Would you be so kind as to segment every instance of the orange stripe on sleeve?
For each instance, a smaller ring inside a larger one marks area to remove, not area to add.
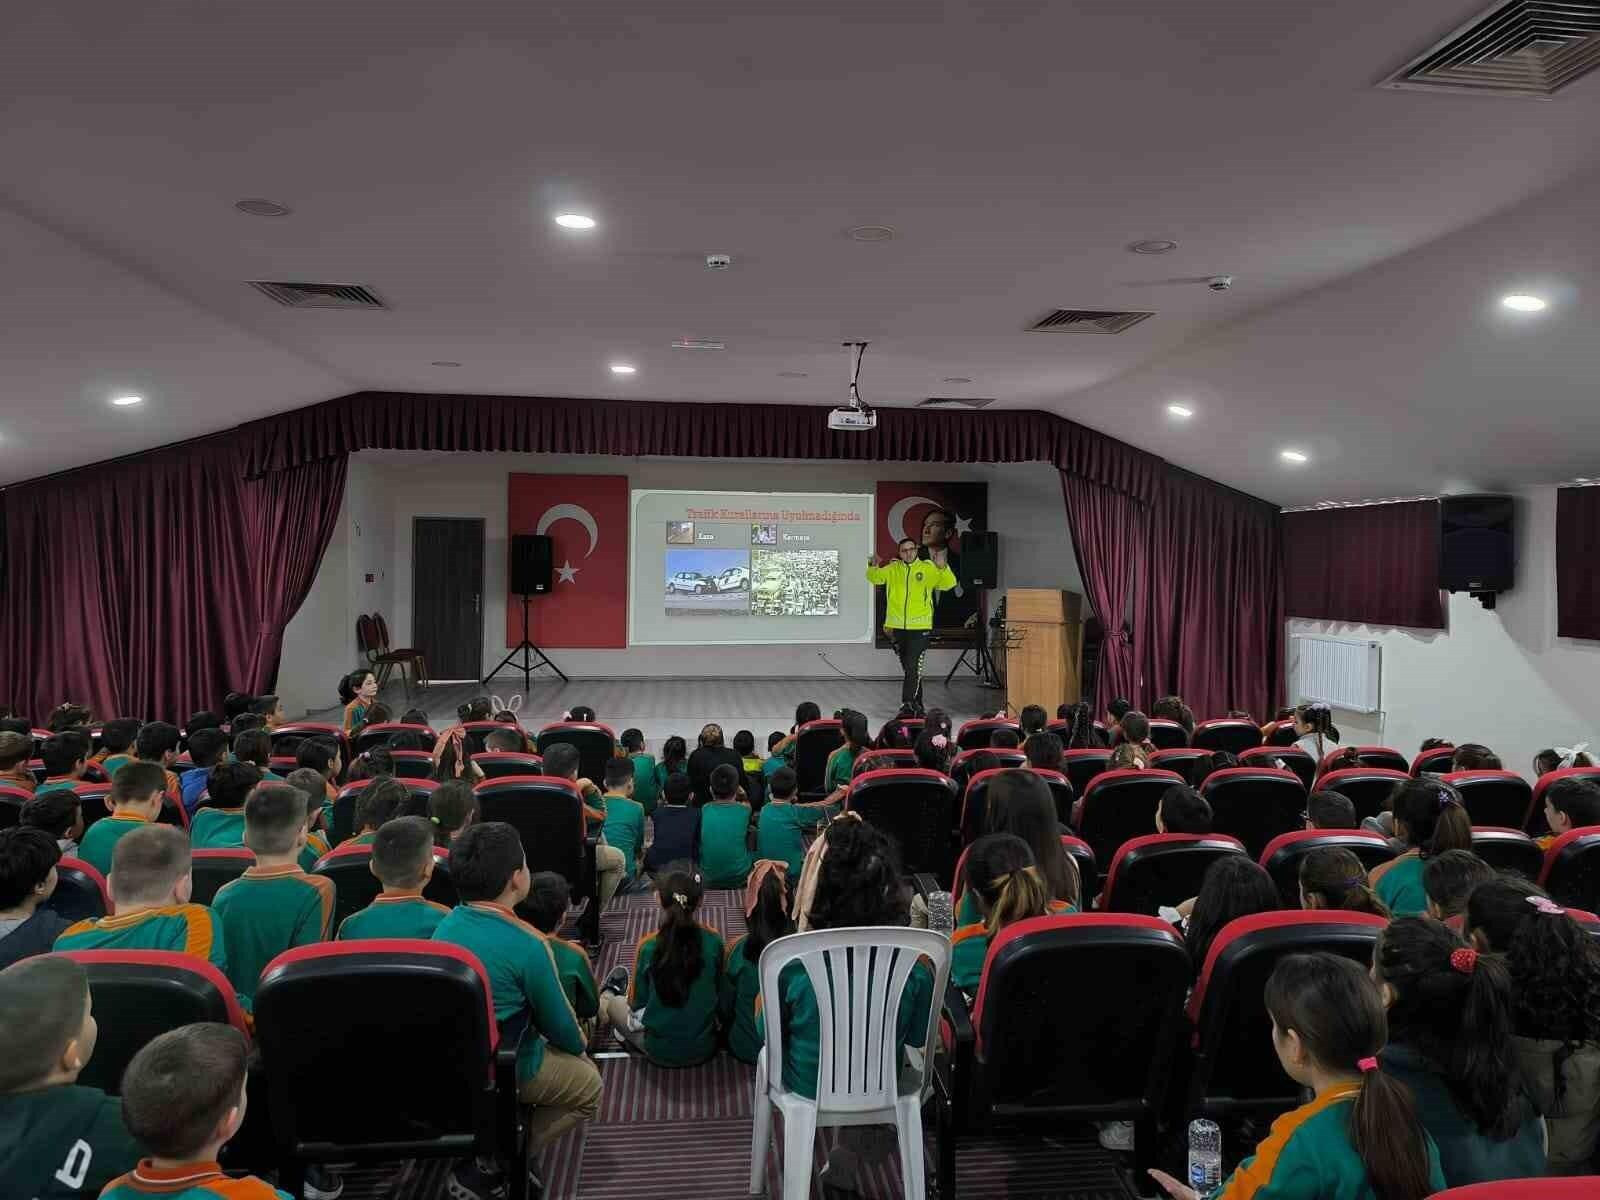
[[[214,926],[211,911],[198,906],[187,906],[180,912],[186,926],[186,935],[184,951],[189,955],[209,960],[214,941]]]
[[[1304,1124],[1334,1104],[1351,1098],[1360,1088],[1352,1086],[1332,1089],[1323,1093],[1310,1103],[1288,1113],[1274,1121],[1267,1138],[1259,1144],[1253,1156],[1239,1166],[1215,1200],[1250,1200],[1273,1181],[1272,1176],[1292,1138]]]

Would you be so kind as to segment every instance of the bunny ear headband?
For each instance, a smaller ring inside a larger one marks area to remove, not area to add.
[[[513,694],[508,701],[496,696],[491,696],[490,700],[494,711],[509,711],[517,715],[524,701],[524,696],[517,694]]]
[[[1578,755],[1585,753],[1589,747],[1589,742],[1581,742],[1572,747],[1563,747],[1559,746],[1553,747],[1554,751],[1560,758],[1560,768],[1565,769],[1573,766]]]

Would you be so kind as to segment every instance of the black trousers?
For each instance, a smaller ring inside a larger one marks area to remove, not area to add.
[[[903,630],[891,630],[891,639],[903,671],[903,680],[901,701],[903,705],[912,704],[921,705],[923,672],[926,654],[931,638],[931,630]]]

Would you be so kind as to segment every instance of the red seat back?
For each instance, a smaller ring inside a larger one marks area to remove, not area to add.
[[[1261,728],[1252,721],[1236,718],[1224,718],[1204,721],[1198,724],[1190,740],[1190,744],[1195,747],[1214,751],[1222,750],[1237,755],[1248,749],[1262,746]]]
[[[1544,863],[1544,852],[1532,838],[1517,828],[1482,826],[1473,825],[1472,834],[1472,851],[1497,871],[1509,872],[1521,875],[1530,880],[1538,878]]]
[[[111,914],[114,910],[106,879],[95,866],[73,856],[63,856],[57,863],[58,882],[55,890],[44,905],[64,919],[75,922],[80,920],[95,919]]]
[[[1412,762],[1410,772],[1413,778],[1423,773],[1444,774],[1450,772],[1455,750],[1455,746],[1443,746],[1421,751]]]
[[[1162,718],[1151,718],[1149,722],[1150,727],[1149,740],[1159,749],[1174,749],[1190,746],[1190,737],[1187,729],[1179,722]]]
[[[1258,862],[1273,878],[1286,907],[1295,908],[1300,906],[1299,875],[1300,867],[1306,855],[1317,849],[1335,848],[1348,850],[1355,854],[1367,871],[1393,858],[1395,854],[1387,839],[1377,832],[1366,830],[1310,830],[1303,829],[1279,835],[1266,846],[1258,857]]]
[[[955,819],[956,786],[953,780],[940,772],[919,768],[872,770],[854,777],[845,798],[845,807],[885,832],[899,847],[902,870],[909,874],[931,873],[944,884],[950,880],[953,866],[949,832]]]
[[[1246,854],[1245,846],[1233,837],[1220,834],[1156,834],[1131,839],[1118,848],[1107,872],[1100,903],[1101,910],[1157,916],[1160,906],[1174,906],[1197,895],[1206,872],[1218,858]]]
[[[563,722],[544,726],[536,737],[536,751],[542,756],[552,744],[565,743],[573,745],[579,753],[579,776],[590,780],[598,786],[604,787],[604,773],[606,762],[617,755],[617,741],[615,732],[607,725],[596,723]]]
[[[372,847],[368,844],[348,844],[335,847],[313,864],[313,873],[330,878],[335,889],[334,931],[350,915],[367,907],[382,890],[382,884],[372,873],[370,867]],[[434,870],[423,890],[424,898],[448,906],[454,906],[458,901],[458,895],[449,874],[448,853],[435,850]]]
[[[1393,748],[1374,745],[1360,745],[1352,747],[1337,747],[1325,753],[1318,765],[1318,775],[1331,771],[1334,760],[1354,749],[1360,766],[1381,768],[1400,772],[1409,776],[1410,763],[1403,754]]]
[[[1256,766],[1279,767],[1293,771],[1309,791],[1316,776],[1316,763],[1310,755],[1293,746],[1283,747],[1269,745],[1246,750],[1238,755],[1241,766]]]
[[[799,794],[806,799],[818,799],[824,794],[824,776],[827,760],[833,750],[844,744],[842,723],[835,719],[820,719],[805,723],[797,732],[793,748],[793,766],[797,776]]]
[[[1092,778],[1109,769],[1110,749],[1083,748],[1066,750],[1063,755],[1062,771],[1069,779],[1076,795],[1082,796]]]
[[[1079,833],[1093,848],[1097,861],[1109,864],[1118,848],[1125,842],[1154,831],[1154,816],[1161,797],[1169,788],[1183,784],[1182,777],[1172,771],[1152,770],[1110,770],[1097,775],[1084,791]]]
[[[497,778],[515,775],[528,776],[543,774],[540,755],[527,753],[485,751],[472,757],[472,762],[482,771],[485,778]],[[603,786],[603,776],[597,783]]]
[[[338,792],[333,804],[328,832],[330,840],[336,847],[354,835],[354,820],[358,797],[362,791],[372,784],[372,778],[346,783]],[[426,800],[438,786],[438,782],[428,779],[419,779],[396,776],[411,796]]]
[[[1375,815],[1389,807],[1389,800],[1396,788],[1410,779],[1409,772],[1384,768],[1360,767],[1339,770],[1320,776],[1314,790],[1338,792],[1350,799],[1356,810],[1358,818],[1364,819]]]
[[[1175,771],[1181,775],[1193,786],[1209,770],[1213,752],[1209,749],[1190,747],[1157,750],[1150,758],[1150,766]]]
[[[992,734],[999,729],[1009,729],[1021,734],[1020,723],[1004,718],[980,718],[963,723],[956,732],[956,743],[961,750],[967,750],[989,748]]]
[[[404,722],[382,722],[366,725],[356,734],[352,746],[352,754],[359,755],[373,748],[391,745],[389,740],[397,735],[414,735],[427,743],[426,749],[430,750],[439,736],[430,725]]]
[[[1534,812],[1531,786],[1517,773],[1503,770],[1455,771],[1441,777],[1458,790],[1472,823],[1477,825],[1525,829],[1533,816]]]
[[[567,879],[575,899],[597,895],[594,873],[594,847],[587,843],[582,799],[576,785],[567,779],[541,775],[537,776],[511,776],[482,780],[474,789],[479,802],[481,820],[502,820],[519,830],[529,871],[552,870]]]
[[[195,903],[209,905],[219,890],[228,883],[240,877],[255,861],[254,852],[246,848],[200,848],[191,851],[192,884],[191,900]]]
[[[1537,881],[1563,906],[1600,911],[1600,825],[1574,828],[1559,836],[1545,852]]]
[[[1258,856],[1275,836],[1304,828],[1307,792],[1299,777],[1290,770],[1254,766],[1223,769],[1208,776],[1200,790],[1213,811],[1212,830],[1239,838],[1253,857]]]
[[[1295,722],[1291,719],[1270,722],[1262,728],[1262,744],[1266,746],[1275,746],[1288,747],[1293,746],[1299,735],[1295,731]]]

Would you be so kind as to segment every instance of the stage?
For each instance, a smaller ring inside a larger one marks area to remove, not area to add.
[[[789,731],[797,703],[813,699],[827,717],[837,708],[853,708],[865,713],[873,732],[899,710],[900,679],[788,678],[605,679],[575,680],[569,683],[536,679],[518,711],[524,727],[535,730],[558,719],[573,704],[587,704],[596,711],[598,719],[619,732],[631,726],[642,730],[651,752],[658,752],[662,739],[675,734],[683,736],[693,750],[700,727],[713,722],[721,725],[729,742],[737,729],[750,729],[756,736],[758,752],[764,752],[767,734],[774,730]],[[456,707],[471,698],[486,693],[509,702],[522,695],[519,676],[499,676],[486,686],[474,682],[439,684],[420,690],[414,687],[409,701],[395,675],[379,697],[396,718],[413,705],[427,713],[434,728],[441,729],[456,720]],[[997,711],[1005,701],[1003,692],[982,688],[969,676],[945,687],[941,679],[929,679],[924,686],[925,705],[948,710],[956,724]],[[306,719],[340,721],[343,710],[337,706],[309,712]]]

